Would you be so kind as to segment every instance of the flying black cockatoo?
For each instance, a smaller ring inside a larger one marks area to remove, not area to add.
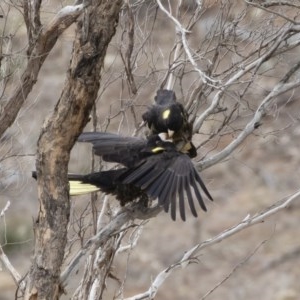
[[[193,164],[189,156],[177,150],[173,142],[164,141],[157,135],[152,135],[146,139],[134,137],[125,137],[115,134],[99,132],[87,132],[80,135],[78,139],[79,142],[88,142],[93,144],[94,153],[102,157],[104,161],[123,164],[122,168],[82,175],[69,174],[70,188],[70,195],[76,195],[90,192],[100,190],[106,193],[115,195],[122,205],[141,197],[153,199],[158,198],[159,205],[163,206],[166,212],[170,210],[172,219],[176,220],[176,206],[178,206],[180,214],[182,220],[186,220],[185,207],[186,200],[193,215],[197,218],[197,212],[194,203],[194,198],[197,200],[201,208],[206,212],[206,207],[201,194],[201,190],[204,192],[208,199],[212,200],[211,196],[200,177]]]

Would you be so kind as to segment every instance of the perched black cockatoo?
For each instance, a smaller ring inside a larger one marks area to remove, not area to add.
[[[157,134],[164,140],[171,141],[176,145],[176,149],[181,152],[187,154],[191,157],[195,157],[197,153],[196,149],[192,142],[193,127],[191,122],[188,121],[188,115],[181,103],[177,102],[174,91],[165,89],[159,89],[155,98],[155,104],[150,107],[142,116],[143,119],[147,124],[150,130],[150,135]]]

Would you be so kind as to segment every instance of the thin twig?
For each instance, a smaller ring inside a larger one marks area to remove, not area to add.
[[[212,82],[214,83],[218,81],[214,80],[208,76],[201,70],[200,69],[195,61],[191,52],[188,45],[187,38],[186,34],[190,32],[189,31],[185,29],[177,19],[167,10],[165,8],[162,4],[160,0],[156,0],[161,10],[175,23],[176,27],[176,31],[180,33],[181,35],[181,41],[186,54],[190,62],[194,68],[198,73],[201,79],[204,83]]]
[[[261,124],[262,119],[267,115],[267,111],[273,103],[272,101],[282,94],[288,91],[296,88],[300,86],[300,80],[289,83],[286,83],[290,78],[300,67],[300,61],[291,68],[279,82],[267,96],[266,96],[258,107],[252,119],[248,123],[239,135],[227,146],[221,151],[215,155],[205,160],[198,163],[197,166],[200,171],[211,166],[219,162],[229,156],[229,154],[233,152],[254,130],[258,128]],[[212,102],[220,100],[218,96],[217,99]]]
[[[162,211],[162,208],[158,206],[151,208],[147,208],[143,207],[140,203],[133,203],[127,207],[122,208],[118,214],[111,220],[111,222],[104,227],[95,235],[86,242],[82,248],[77,253],[73,258],[66,268],[62,273],[61,278],[61,282],[65,284],[65,282],[73,270],[78,264],[83,256],[85,256],[87,253],[92,254],[100,247],[105,244],[108,240],[116,234],[120,232],[120,230],[125,224],[131,220],[138,219],[146,220],[155,217],[158,213]]]
[[[174,263],[170,266],[159,273],[156,277],[147,291],[143,293],[124,299],[127,300],[132,300],[153,299],[155,296],[159,288],[164,282],[173,272],[175,270],[179,268],[185,268],[189,263],[193,262],[196,256],[199,252],[205,248],[209,247],[222,241],[236,234],[241,231],[254,225],[262,222],[271,216],[288,207],[295,199],[299,198],[300,194],[300,190],[295,193],[284,200],[279,201],[259,214],[253,217],[249,217],[249,215],[241,222],[236,225],[205,241],[196,245],[187,251],[185,253],[181,259]]]
[[[282,18],[291,23],[295,25],[299,25],[300,23],[300,22],[297,22],[287,16],[273,10],[268,9],[267,6],[268,5],[261,5],[251,1],[244,0],[247,4],[265,11],[271,14],[273,14]]]
[[[8,271],[16,284],[22,290],[20,291],[24,291],[25,289],[25,282],[23,281],[21,276],[13,266],[10,262],[10,261],[4,252],[0,243],[0,260],[4,266]],[[5,217],[5,214],[8,209],[9,209],[10,205],[10,201],[7,201],[7,202],[4,208],[2,209],[0,213],[0,217]]]
[[[0,138],[6,130],[12,125],[18,113],[37,80],[40,69],[51,50],[55,45],[57,40],[64,31],[76,20],[83,10],[84,6],[85,5],[81,4],[76,6],[67,6],[61,9],[50,23],[40,33],[31,52],[26,68],[21,77],[19,84],[15,89],[3,108],[0,115]]]
[[[257,246],[256,246],[254,250],[241,261],[235,266],[234,267],[222,280],[211,289],[203,296],[202,296],[200,300],[204,300],[210,295],[225,282],[240,268],[246,263],[248,262],[250,258],[254,256],[256,253],[268,240],[264,240]]]

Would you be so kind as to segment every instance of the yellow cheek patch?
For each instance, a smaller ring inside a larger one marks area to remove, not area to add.
[[[169,118],[170,113],[170,109],[168,109],[164,111],[163,110],[162,117],[164,120]]]
[[[70,195],[73,196],[86,194],[94,192],[99,191],[99,188],[91,184],[87,184],[79,181],[71,181],[69,182],[70,188]]]
[[[161,152],[165,150],[163,147],[158,147],[154,148],[150,151],[153,153],[157,153]]]

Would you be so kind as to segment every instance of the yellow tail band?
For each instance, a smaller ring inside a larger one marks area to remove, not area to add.
[[[86,183],[84,183],[80,181],[71,181],[69,182],[70,190],[70,195],[73,196],[86,194],[98,191],[100,190],[100,188],[94,185]]]

